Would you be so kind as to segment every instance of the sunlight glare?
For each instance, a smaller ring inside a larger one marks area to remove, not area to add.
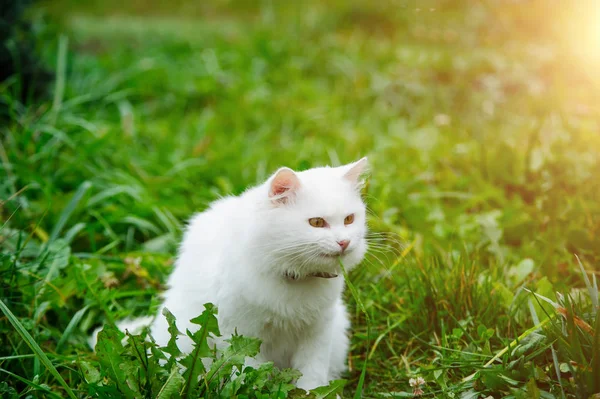
[[[600,63],[600,4],[594,1],[587,3],[581,3],[587,5],[580,8],[572,20],[572,26],[570,38],[571,42],[576,54],[585,62],[592,66]]]

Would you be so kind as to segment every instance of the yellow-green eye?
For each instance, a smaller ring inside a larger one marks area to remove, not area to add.
[[[344,224],[347,225],[352,224],[354,220],[354,214],[351,214],[347,216],[346,217],[344,220]]]
[[[309,224],[313,227],[321,228],[325,227],[326,223],[324,219],[319,217],[315,217],[317,218],[311,218],[308,220]]]

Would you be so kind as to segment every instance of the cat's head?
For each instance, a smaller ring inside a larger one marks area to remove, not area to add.
[[[322,167],[296,172],[288,168],[280,168],[265,184],[266,207],[265,218],[268,244],[267,245],[271,266],[275,271],[296,279],[316,276],[329,277],[340,273],[339,259],[348,270],[354,267],[364,258],[367,247],[365,236],[367,231],[365,205],[361,197],[362,177],[367,168],[368,160],[364,158],[354,163],[338,167]]]

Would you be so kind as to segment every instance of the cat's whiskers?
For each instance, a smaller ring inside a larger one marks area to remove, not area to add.
[[[381,266],[382,267],[386,268],[385,263],[387,262],[383,262],[381,258],[374,253],[370,253],[364,258],[367,260],[371,260],[369,257],[375,258]]]
[[[388,247],[384,245],[378,245],[373,243],[369,243],[368,247],[367,254],[374,253],[378,253],[385,256],[387,261],[390,261],[389,256],[393,254],[393,257],[397,257],[401,255],[401,251]]]
[[[252,249],[267,250],[271,250],[268,252],[273,253],[286,252],[286,251],[304,248],[304,249],[314,247],[315,242],[311,240],[299,240],[297,236],[289,235],[289,241],[286,242],[285,237],[278,237],[278,241],[275,243],[270,242],[258,245],[251,247]]]
[[[365,238],[370,245],[378,245],[383,248],[384,247],[391,251],[395,252],[398,256],[407,246],[407,244],[398,238],[388,236],[381,234],[374,233],[369,235]]]
[[[286,262],[288,264],[293,267],[298,267],[294,265],[293,265],[296,261],[303,258],[307,256],[307,253],[305,252],[300,252],[292,254],[291,253],[291,257],[284,258],[284,259]]]
[[[305,264],[309,264],[311,263],[318,258],[321,254],[317,252],[310,255],[305,260],[299,267],[300,270],[302,270]]]
[[[286,248],[279,251],[274,251],[270,254],[279,253],[276,257],[271,256],[271,261],[270,259],[271,266],[279,266],[283,262],[287,264],[292,264],[298,259],[306,256],[315,250],[305,244],[301,246],[290,246]]]
[[[390,253],[386,253],[386,258],[386,262],[383,262],[377,254],[381,254],[381,250],[379,249],[368,252],[364,260],[367,263],[375,269],[384,271],[384,274],[388,277],[392,275],[393,269],[387,265],[394,265],[394,270],[396,266],[395,263],[401,260],[401,254],[396,256],[396,259],[390,260],[387,256]],[[376,264],[372,258],[376,258],[377,262]]]
[[[380,262],[382,267],[387,267],[387,265],[391,265],[396,263],[400,261],[403,257],[403,253],[396,251],[391,251],[386,247],[382,247],[372,246],[368,252],[368,256],[371,256],[375,258]],[[385,262],[382,262],[380,256],[385,257]]]
[[[294,263],[296,260],[304,258],[303,262],[298,265],[294,265],[294,267],[298,269],[302,269],[305,264],[310,260],[311,261],[317,259],[319,255],[320,256],[322,252],[317,248],[311,248],[311,250],[309,251],[298,253],[296,254],[291,258],[289,260],[290,263]]]
[[[286,273],[299,278],[306,267],[314,262],[321,256],[327,253],[325,246],[326,240],[316,242],[310,241],[297,242],[299,241],[290,242],[284,245],[278,244],[276,248],[271,243],[255,246],[258,248],[270,249],[269,252],[272,258],[272,266],[276,267],[280,265],[282,261],[287,264]],[[384,269],[388,273],[392,273],[387,265],[391,264],[402,254],[402,250],[406,247],[406,244],[400,240],[398,234],[391,232],[369,232],[364,236],[367,246],[367,254],[365,258],[366,263],[375,268]]]
[[[291,248],[299,247],[312,244],[310,241],[306,241],[290,240],[290,244],[282,245],[279,241],[276,245],[270,242],[264,244],[253,246],[248,247],[254,249],[260,249],[260,250],[272,248],[274,252],[275,251],[280,251],[285,250]]]
[[[398,233],[394,232],[387,231],[385,232],[381,232],[369,231],[366,235],[367,238],[379,238],[387,240],[394,242],[399,243],[405,242]]]
[[[388,278],[393,275],[392,274],[392,270],[384,265],[373,262],[371,259],[366,258],[365,261],[369,266],[376,270],[380,271],[379,275],[383,274],[386,278]]]
[[[392,272],[388,265],[392,264],[398,260],[402,255],[403,250],[408,246],[400,239],[399,234],[392,232],[368,232],[365,238],[368,246],[367,254],[364,261],[371,266],[377,269],[381,269],[385,270],[385,274],[389,276]],[[390,259],[390,255],[394,255],[394,259]],[[374,260],[374,258],[377,262],[377,265]]]
[[[306,242],[301,243],[293,244],[287,246],[269,249],[264,249],[264,252],[267,253],[270,258],[274,258],[274,261],[277,262],[283,260],[289,260],[289,256],[300,255],[304,253],[312,248],[312,243]]]
[[[366,241],[369,247],[370,248],[375,249],[379,249],[388,252],[392,253],[397,256],[402,253],[402,248],[399,248],[396,246],[384,241],[380,241],[368,239]]]

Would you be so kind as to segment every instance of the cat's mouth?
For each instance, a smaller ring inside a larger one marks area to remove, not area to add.
[[[291,281],[303,280],[309,278],[315,278],[330,279],[337,278],[340,274],[331,272],[319,271],[301,275],[287,271],[284,275],[285,278]],[[336,261],[337,264],[337,258],[342,258],[352,252],[352,249],[341,252],[321,252],[318,256],[329,261],[326,262],[328,265],[330,261]]]
[[[288,272],[284,274],[286,278],[293,281],[302,279],[311,278],[321,278],[328,279],[337,278],[339,274],[324,272],[314,272],[302,277]]]
[[[337,273],[320,272],[316,272],[308,275],[308,277],[312,277],[323,278],[327,279],[339,277]]]

